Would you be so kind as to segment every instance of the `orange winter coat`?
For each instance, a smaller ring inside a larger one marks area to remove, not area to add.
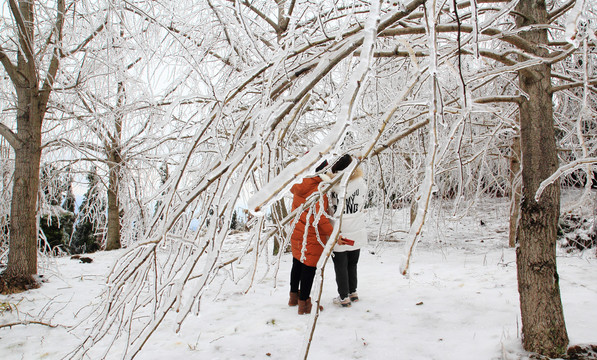
[[[328,198],[325,194],[323,197],[323,208],[320,207],[321,202],[317,202],[311,206],[312,211],[308,220],[309,208],[302,212],[291,236],[291,245],[293,257],[300,261],[307,266],[315,267],[323,251],[323,247],[321,243],[325,244],[333,229],[332,225],[324,212],[328,209]],[[319,183],[323,180],[318,176],[314,177],[306,178],[300,183],[294,185],[290,190],[293,195],[292,211],[298,208],[301,204],[305,203],[307,197],[317,191]],[[306,246],[303,248],[305,230],[307,221],[309,225],[307,229]],[[317,234],[319,234],[320,244]]]

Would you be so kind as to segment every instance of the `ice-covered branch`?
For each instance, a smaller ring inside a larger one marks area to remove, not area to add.
[[[429,149],[426,158],[424,176],[423,181],[420,186],[415,200],[417,203],[416,216],[410,228],[404,248],[404,254],[400,261],[399,269],[402,275],[407,275],[409,268],[411,259],[416,245],[421,236],[432,194],[434,182],[436,162],[436,156],[438,148],[438,103],[438,87],[437,48],[436,15],[435,2],[427,2],[425,9],[426,9],[425,16],[427,27],[427,42],[432,55],[430,59],[429,72],[431,76],[430,82],[431,94],[428,117],[429,119],[428,137]]]
[[[569,174],[587,165],[596,164],[597,162],[597,157],[590,157],[577,160],[562,166],[549,177],[541,182],[535,194],[535,201],[539,201],[542,193],[547,187],[562,176]]]
[[[372,59],[372,52],[375,44],[380,14],[380,3],[374,0],[371,4],[369,15],[365,25],[364,36],[364,40],[358,65],[354,73],[350,79],[348,88],[343,100],[339,118],[346,124],[351,121],[352,117],[354,102],[359,93],[361,85],[368,73]],[[320,257],[317,266],[317,272],[320,276],[321,281],[316,303],[316,309],[311,318],[310,331],[308,336],[304,343],[302,355],[304,359],[307,359],[319,312],[319,306],[321,298],[323,279],[323,269],[330,256],[338,237],[342,220],[341,219],[334,225],[334,229],[323,251],[324,256]],[[343,178],[341,182],[341,186],[344,190],[340,200],[342,210],[345,206],[346,188],[349,179],[349,175],[355,169],[357,162],[353,161],[347,173]]]

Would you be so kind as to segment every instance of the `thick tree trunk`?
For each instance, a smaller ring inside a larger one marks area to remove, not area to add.
[[[519,179],[520,171],[520,138],[516,137],[514,140],[511,148],[512,152],[512,156],[510,160],[510,171],[511,195],[510,208],[509,231],[509,246],[513,248],[516,244],[516,234],[520,212],[521,190],[521,184]]]
[[[107,226],[107,234],[105,250],[113,250],[121,248],[121,238],[120,209],[119,198],[120,170],[123,161],[120,153],[121,145],[121,140],[123,117],[123,113],[116,113],[115,120],[115,131],[110,137],[110,144],[107,150],[109,170],[109,181],[107,193],[108,201]],[[126,99],[124,82],[119,81],[117,88],[117,111],[121,111]],[[122,29],[120,36],[124,36]]]
[[[37,273],[37,240],[38,236],[37,217],[37,200],[39,185],[39,175],[41,151],[41,133],[39,129],[29,129],[27,138],[19,136],[21,141],[21,147],[15,150],[15,166],[11,207],[10,230],[10,250],[8,258],[8,266],[5,272],[7,278],[26,278]],[[20,129],[19,135],[26,132]]]
[[[119,156],[112,156],[110,160],[111,160],[109,167],[109,184],[107,194],[108,202],[107,217],[108,223],[107,225],[106,250],[112,250],[121,248],[120,233],[121,227],[120,220],[118,192],[119,184],[119,178],[118,174],[120,163],[118,160]]]
[[[38,87],[39,83],[38,76],[34,61],[33,49],[28,48],[34,37],[33,18],[34,20],[33,2],[19,1],[18,10],[24,22],[24,27],[20,29],[18,38],[21,46],[24,50],[18,54],[17,68],[21,76],[18,81],[14,82],[17,98],[17,132],[12,144],[15,152],[15,165],[11,206],[9,252],[7,268],[4,273],[5,278],[17,287],[32,281],[32,275],[37,274],[37,243],[38,235],[37,212],[37,202],[39,187],[39,176],[41,153],[41,127],[45,111],[45,102]]]
[[[24,290],[36,285],[32,277],[37,271],[37,245],[38,235],[37,212],[37,202],[39,187],[39,175],[41,155],[41,130],[49,99],[60,62],[60,51],[54,49],[42,82],[37,64],[46,62],[36,59],[39,54],[35,48],[35,20],[34,1],[10,1],[8,6],[15,22],[15,34],[19,44],[16,66],[3,54],[2,64],[10,78],[16,92],[17,133],[5,127],[1,133],[10,143],[15,152],[15,165],[11,209],[8,266],[2,276],[0,287],[5,286],[4,290],[8,292]],[[59,45],[62,36],[65,8],[64,0],[56,0],[56,23],[51,40],[44,46],[46,50],[50,48],[48,44]]]
[[[556,265],[556,244],[560,202],[559,182],[554,183],[545,190],[539,201],[535,201],[535,193],[540,183],[554,172],[558,168],[553,116],[553,105],[551,95],[551,69],[549,64],[543,64],[519,72],[519,82],[522,90],[528,95],[528,99],[524,99],[520,106],[523,199],[521,203],[521,214],[517,234],[518,245],[517,252],[518,284],[521,308],[523,346],[525,350],[556,358],[566,352],[568,341],[560,295],[558,276]],[[517,17],[517,27],[522,27],[548,23],[548,15],[543,0],[521,0],[517,6],[517,10],[522,16]],[[547,34],[545,30],[520,31],[519,35],[529,41],[538,45],[538,55],[546,55],[540,44],[547,44]]]

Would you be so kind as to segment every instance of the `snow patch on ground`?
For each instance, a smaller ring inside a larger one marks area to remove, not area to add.
[[[350,308],[338,308],[331,303],[336,291],[333,266],[330,259],[324,271],[321,305],[325,308],[319,315],[309,355],[309,359],[528,359],[520,344],[520,319],[514,249],[508,248],[507,199],[490,199],[482,202],[463,217],[450,217],[448,207],[434,210],[444,214],[429,219],[423,239],[416,249],[408,278],[399,274],[397,259],[403,254],[401,237],[407,233],[408,209],[393,211],[392,242],[375,241],[378,233],[385,237],[388,229],[379,230],[380,215],[369,210],[371,242],[361,253],[358,293],[361,299]],[[309,333],[309,316],[298,316],[295,308],[287,307],[291,254],[283,254],[278,272],[271,256],[269,267],[261,261],[252,286],[250,276],[238,276],[252,268],[252,256],[222,272],[203,297],[198,315],[189,317],[178,334],[174,332],[176,314],[169,315],[143,348],[137,359],[280,359],[297,358]],[[0,326],[0,358],[5,359],[61,359],[84,339],[89,324],[88,315],[93,315],[112,265],[123,251],[91,253],[94,262],[86,264],[66,257],[46,260],[40,269],[45,281],[42,287],[25,293],[0,297]],[[558,251],[558,264],[565,317],[571,344],[597,343],[597,296],[596,259],[594,251],[572,252]],[[106,359],[118,359],[122,348],[116,347],[107,354]],[[98,348],[90,357],[97,358],[101,353]],[[233,272],[235,281],[227,280]],[[318,285],[311,296],[317,295]]]

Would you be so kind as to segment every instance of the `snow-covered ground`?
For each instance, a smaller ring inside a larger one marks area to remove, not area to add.
[[[309,354],[311,359],[527,359],[520,343],[520,319],[514,250],[507,247],[507,200],[489,200],[469,211],[469,216],[453,218],[447,212],[428,221],[424,238],[417,247],[408,278],[401,276],[397,267],[403,251],[406,210],[399,214],[393,224],[395,242],[371,242],[361,253],[358,293],[361,299],[350,308],[336,308],[331,301],[336,294],[332,261],[324,268],[324,280],[321,299],[324,309],[319,315]],[[297,316],[297,308],[287,306],[291,254],[284,254],[278,272],[275,267],[261,264],[253,285],[249,287],[250,275],[235,282],[216,280],[202,299],[199,315],[187,319],[179,333],[174,333],[174,316],[168,317],[142,350],[136,359],[295,359],[299,357],[309,336],[311,316]],[[85,316],[94,310],[112,264],[123,251],[91,253],[94,262],[87,264],[66,257],[43,262],[40,271],[46,281],[41,288],[24,293],[0,297],[0,359],[62,359],[83,339],[88,324]],[[594,249],[583,253],[558,251],[558,267],[567,328],[571,344],[597,343],[597,260]],[[379,215],[371,213],[370,231],[372,239],[377,235]],[[106,359],[118,359],[121,350],[117,347],[107,353]],[[249,261],[234,268],[239,275],[250,266]],[[100,354],[97,350],[89,357],[95,359]],[[20,323],[8,328],[8,323]]]

